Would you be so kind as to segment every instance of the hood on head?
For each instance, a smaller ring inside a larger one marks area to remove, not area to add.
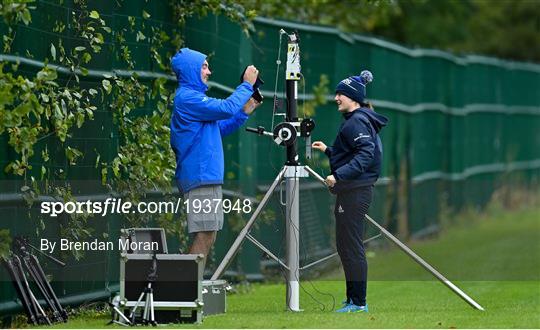
[[[199,91],[204,92],[209,88],[203,81],[201,77],[201,68],[207,56],[197,51],[192,50],[188,48],[183,48],[175,54],[171,59],[171,64],[173,71],[176,75],[178,81],[181,86],[191,88]]]

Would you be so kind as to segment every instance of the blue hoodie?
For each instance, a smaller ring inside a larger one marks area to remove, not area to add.
[[[183,47],[171,60],[172,68],[179,82],[179,86],[176,91],[170,127],[171,131],[171,145],[176,157],[176,167],[175,178],[181,192],[185,193],[199,186],[215,184],[223,184],[224,170],[224,159],[222,143],[222,137],[232,133],[244,123],[248,117],[242,110],[243,105],[248,101],[253,92],[252,85],[245,81],[237,87],[234,93],[226,99],[218,99],[209,97],[205,94],[208,88],[201,78],[201,69],[207,55]]]
[[[337,136],[333,146],[327,148],[325,152],[330,160],[331,171],[337,181],[335,185],[332,189],[332,192],[339,193],[363,186],[371,185],[375,183],[380,175],[381,170],[382,150],[382,144],[378,133],[387,123],[388,119],[384,116],[379,114],[368,108],[360,108],[344,114],[345,120],[341,125]]]

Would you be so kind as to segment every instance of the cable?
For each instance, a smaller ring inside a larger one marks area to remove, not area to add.
[[[306,259],[307,254],[305,246],[302,241],[300,244],[300,237],[295,234],[297,233],[293,230],[297,230],[299,234],[300,232],[299,228],[291,221],[292,217],[292,208],[290,208],[289,217],[284,212],[285,220],[286,220],[285,225],[289,223],[292,224],[294,238],[298,240],[299,244],[299,250],[300,254],[303,250],[304,255],[304,259]],[[298,282],[301,289],[314,301],[321,306],[320,310],[324,312],[326,309],[326,305],[316,298],[310,293],[306,289],[301,283],[299,276],[299,274],[295,274],[295,278]],[[314,289],[316,291],[320,294],[326,295],[331,297],[333,302],[331,310],[335,310],[335,298],[332,294],[323,292],[316,288],[312,281],[307,280]],[[293,193],[290,200],[294,200],[295,198],[296,185],[299,184],[299,180],[297,183],[296,179],[293,188]],[[286,277],[284,276],[288,286],[289,285]],[[283,207],[281,206],[280,208],[283,213]],[[283,268],[282,271],[283,274]]]
[[[312,281],[308,280],[307,280],[313,288],[316,291],[320,294],[326,295],[331,297],[333,301],[331,310],[334,310],[335,306],[335,298],[332,294],[328,293],[325,293],[321,291],[316,288]],[[316,302],[323,307],[321,311],[325,311],[326,307],[326,305],[322,303],[318,300],[312,295],[302,286],[299,278],[298,277],[298,281],[303,291],[307,294]],[[307,250],[303,242],[300,241],[300,237],[298,237],[299,246],[299,250],[302,251],[303,249],[304,256],[304,260],[307,260]],[[296,227],[295,229],[300,233],[300,228]],[[295,192],[296,188],[294,185],[294,187],[293,192],[294,190]],[[294,194],[292,195],[293,199],[294,199]],[[298,184],[295,181],[295,185]],[[295,225],[293,224],[293,226],[297,226]],[[299,200],[299,195],[298,198]]]
[[[288,219],[294,230],[292,230],[295,236],[295,240],[297,240],[299,245],[299,254],[303,249],[304,253],[304,260],[306,260],[307,254],[304,246],[300,242],[300,238],[299,236],[300,232],[300,228],[295,225],[292,221],[292,208],[291,206]],[[314,301],[322,307],[320,310],[323,312],[326,310],[326,306],[317,299],[310,293],[307,291],[301,283],[299,274],[295,274],[297,280],[301,289]],[[296,186],[299,182],[299,180],[294,180],[293,191],[291,198],[291,201],[295,199]],[[298,236],[296,236],[296,231],[298,231]],[[299,255],[299,260],[301,260],[301,255]],[[298,197],[298,204],[299,202],[299,195]],[[307,280],[310,282],[312,281]]]
[[[287,33],[282,29],[280,28],[279,35],[278,57],[276,61],[276,70],[275,81],[272,110],[271,125],[270,129],[273,131],[274,127],[275,113],[276,113],[278,100],[277,96],[277,92],[279,76],[279,70],[281,63],[280,57],[282,45],[282,40],[283,34]],[[273,161],[273,151],[272,144],[274,143],[269,143],[268,153],[270,157],[270,165],[276,173],[278,170],[275,165]],[[283,98],[283,90],[281,94]]]
[[[303,82],[303,94],[304,96],[302,104],[302,109],[304,117],[306,115],[305,111],[306,95],[306,81],[304,76],[301,72],[300,75]],[[312,281],[308,280],[307,280],[316,292],[323,295],[327,295],[331,297],[333,301],[332,310],[336,309],[335,308],[335,298],[332,294],[324,292],[322,292],[316,288]],[[301,246],[301,247],[304,252],[304,259],[307,260],[307,255],[306,248],[303,241],[302,241]],[[314,164],[316,168],[320,168],[321,167],[316,160],[314,160]],[[301,286],[306,293],[308,292]],[[299,228],[297,228],[299,233],[300,232]],[[321,170],[321,172],[325,172],[322,169]],[[311,296],[309,293],[307,294]]]
[[[275,113],[277,106],[277,91],[279,75],[279,68],[281,64],[281,60],[280,58],[282,43],[282,35],[287,33],[282,29],[280,29],[279,34],[278,59],[277,57],[276,64],[277,64],[276,69],[275,85],[274,89],[273,102],[272,121],[271,126],[272,130],[274,126],[274,121]]]
[[[303,82],[303,93],[302,108],[302,112],[304,116],[306,116],[305,109],[306,99],[307,101],[306,92],[306,84],[307,86],[306,80],[303,74],[301,72],[300,75]],[[313,165],[313,167],[321,172],[323,177],[325,176],[325,171],[319,161],[318,157],[313,157],[311,158]],[[307,164],[307,160],[306,158],[306,162]]]

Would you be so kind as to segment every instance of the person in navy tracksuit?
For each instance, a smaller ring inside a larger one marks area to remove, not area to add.
[[[366,93],[366,85],[374,79],[370,71],[364,71],[358,76],[354,76],[344,79],[337,85],[335,99],[338,106],[338,111],[343,114],[345,120],[341,125],[333,145],[328,147],[321,141],[315,141],[311,147],[323,151],[330,159],[331,173],[325,181],[331,191],[337,195],[334,212],[336,219],[336,247],[342,263],[346,279],[346,299],[343,307],[336,312],[368,312],[368,307],[366,301],[367,277],[367,263],[362,239],[364,228],[365,216],[372,200],[373,187],[381,172],[382,145],[378,133],[387,123],[387,118],[373,111],[369,104],[364,101]]]
[[[176,157],[176,168],[175,177],[177,185],[184,198],[192,203],[195,199],[203,203],[222,199],[222,187],[224,174],[224,159],[222,143],[222,137],[232,133],[239,128],[258,105],[251,97],[259,71],[252,65],[247,68],[244,75],[244,80],[228,98],[224,99],[211,98],[206,95],[208,79],[211,73],[205,54],[187,48],[183,48],[171,58],[172,68],[177,77],[179,84],[174,99],[174,106],[170,125],[171,133],[170,142]],[[211,212],[195,212],[195,204],[192,204],[191,210],[187,210],[188,233],[193,234],[193,242],[188,253],[207,256],[215,240],[217,231],[223,228],[223,208],[211,205]]]

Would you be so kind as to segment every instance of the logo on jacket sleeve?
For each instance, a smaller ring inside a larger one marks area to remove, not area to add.
[[[338,213],[344,213],[345,212],[340,204],[338,207]]]
[[[204,102],[208,101],[208,97],[206,95],[204,98],[203,96],[202,102]]]
[[[359,139],[369,137],[371,136],[369,134],[359,133],[357,137],[353,140],[356,141]]]

